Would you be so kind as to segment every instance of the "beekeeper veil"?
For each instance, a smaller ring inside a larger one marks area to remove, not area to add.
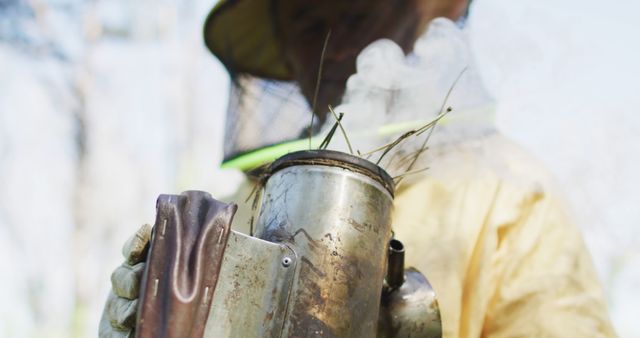
[[[328,148],[345,151],[358,151],[363,154],[389,143],[411,130],[417,129],[437,118],[437,129],[407,138],[380,162],[389,169],[394,164],[392,160],[420,150],[427,136],[430,143],[448,142],[489,133],[493,130],[494,102],[485,89],[473,63],[464,31],[455,23],[447,19],[441,18],[432,21],[428,29],[416,42],[412,53],[405,55],[400,47],[392,41],[386,39],[375,41],[361,52],[357,60],[357,71],[348,81],[342,104],[333,110],[337,113],[344,113],[342,124],[351,143],[351,150],[343,134],[335,134]],[[233,82],[227,115],[225,138],[225,160],[232,160],[253,151],[301,140],[292,149],[284,147],[278,151],[294,151],[298,147],[308,147],[310,143],[303,140],[308,137],[311,120],[311,108],[294,82],[269,80],[247,75],[239,75]],[[330,116],[321,128],[317,125],[312,128],[316,137],[310,145],[317,146],[336,121]],[[370,154],[369,159],[377,161],[379,154]]]

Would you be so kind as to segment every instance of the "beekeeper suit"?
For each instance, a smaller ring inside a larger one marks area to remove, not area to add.
[[[324,135],[333,122],[326,113],[328,104],[340,104],[334,111],[346,112],[342,124],[352,137],[350,142],[335,135],[330,148],[346,151],[357,151],[402,180],[398,186],[394,203],[393,227],[396,238],[405,243],[407,265],[415,267],[426,275],[437,294],[445,337],[614,337],[602,290],[580,234],[552,181],[538,163],[525,152],[496,132],[492,122],[494,104],[482,85],[467,49],[464,34],[453,22],[446,19],[431,20],[438,15],[458,19],[465,10],[457,1],[415,1],[420,16],[414,24],[415,38],[405,41],[402,34],[372,34],[370,38],[385,38],[358,48],[348,80],[337,89],[317,94],[302,73],[305,63],[293,64],[282,55],[282,39],[293,39],[294,33],[284,37],[266,21],[265,13],[288,13],[313,21],[298,29],[303,32],[314,29],[313,16],[340,16],[340,10],[323,13],[324,5],[301,5],[297,8],[269,7],[269,1],[222,1],[211,13],[204,29],[207,46],[223,61],[234,77],[225,140],[225,165],[248,171],[290,151],[307,148]],[[126,337],[134,325],[140,278],[144,267],[145,248],[152,230],[144,225],[124,246],[125,263],[114,271],[112,278],[113,291],[106,304],[100,330],[100,337]],[[253,186],[248,179],[235,196],[223,199],[241,204],[233,226],[246,233],[252,211],[246,200]],[[375,151],[376,147],[394,140],[402,133],[435,120],[439,123],[421,135],[409,138],[387,155]],[[320,52],[331,54],[328,47],[338,31],[333,27]],[[327,68],[338,71],[350,68],[338,61]],[[314,123],[309,128],[312,101],[316,101]],[[339,77],[327,73],[329,87]],[[412,17],[404,12],[397,15],[407,20]],[[335,92],[340,92],[341,101],[335,102]],[[373,10],[388,11],[384,4]]]

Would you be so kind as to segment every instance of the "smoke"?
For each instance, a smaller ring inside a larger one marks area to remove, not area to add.
[[[449,142],[459,137],[475,133],[483,133],[492,128],[493,101],[485,89],[474,67],[464,32],[449,20],[442,18],[433,21],[426,32],[417,41],[411,54],[405,55],[400,47],[392,41],[384,39],[374,42],[361,52],[357,60],[357,72],[347,81],[347,88],[341,105],[335,108],[336,113],[344,113],[342,124],[354,148],[364,154],[396,139],[404,133],[428,123],[442,113],[443,106],[453,108],[438,124],[428,143]],[[429,133],[425,133],[408,138],[386,155],[381,164],[393,175],[400,174],[408,168],[399,160],[405,155],[419,151]],[[344,137],[336,132],[331,142],[329,149],[348,151]],[[325,135],[334,123],[335,119],[329,119],[323,128],[321,135]],[[377,162],[382,152],[372,153],[369,159]],[[448,98],[447,93],[452,90]]]

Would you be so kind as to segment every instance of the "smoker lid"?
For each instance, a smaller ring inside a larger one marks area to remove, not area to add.
[[[330,150],[305,150],[291,153],[283,156],[274,161],[270,166],[268,170],[269,174],[273,174],[278,171],[285,168],[298,165],[321,165],[339,167],[365,175],[381,183],[393,198],[394,194],[395,184],[392,177],[381,167],[365,159],[342,152]]]

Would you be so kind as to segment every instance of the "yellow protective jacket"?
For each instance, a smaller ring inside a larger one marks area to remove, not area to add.
[[[492,134],[478,139],[433,147],[428,153],[429,171],[406,181],[398,188],[394,205],[393,227],[397,238],[405,243],[407,265],[416,267],[427,276],[435,290],[439,301],[445,337],[615,337],[608,315],[606,303],[594,268],[579,231],[543,169],[517,146],[498,134]],[[247,224],[248,204],[240,207],[234,225],[243,227]],[[246,199],[248,186],[232,199],[240,203]]]

